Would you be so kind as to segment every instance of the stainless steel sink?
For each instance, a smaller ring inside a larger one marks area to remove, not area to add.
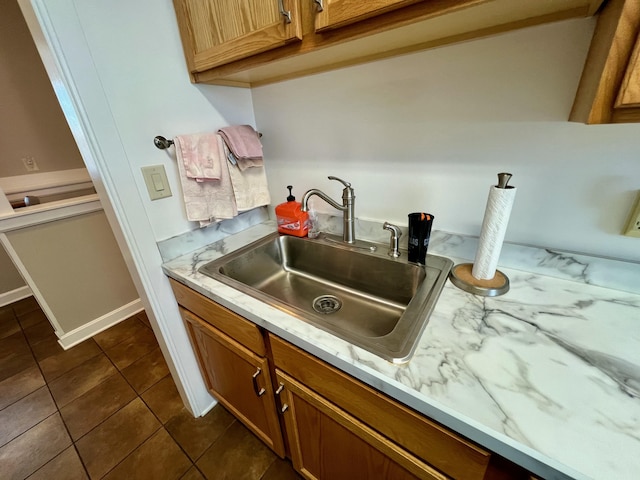
[[[388,258],[384,246],[381,253],[332,241],[325,236],[315,239],[284,236],[275,233],[199,268],[200,272],[293,315],[341,338],[395,363],[402,363],[408,361],[433,309],[453,264],[452,260],[428,254],[426,266],[409,263],[404,259]]]

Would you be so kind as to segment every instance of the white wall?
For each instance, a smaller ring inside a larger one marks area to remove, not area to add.
[[[83,168],[82,159],[54,94],[48,78],[16,1],[12,0],[2,3],[2,13],[0,19],[0,136],[2,140],[2,155],[0,159],[0,177],[10,177],[29,174],[21,159],[31,157],[36,161],[40,172],[47,172]]]
[[[187,73],[172,3],[168,0],[160,2],[151,0],[103,2],[99,0],[19,0],[34,10],[36,22],[44,31],[44,38],[61,77],[54,85],[95,185],[116,238],[124,252],[126,261],[181,393],[196,414],[202,413],[213,404],[202,380],[167,279],[161,269],[162,260],[156,245],[157,241],[194,229],[194,224],[186,220],[182,205],[174,160],[166,153],[153,147],[153,136],[160,135],[171,137],[177,134],[216,129],[225,124],[254,122],[250,91],[231,88],[191,85]],[[174,197],[153,202],[149,200],[140,171],[142,165],[165,164]]]
[[[173,148],[164,152],[153,146],[153,138],[158,134],[171,139],[174,135],[216,130],[224,125],[255,122],[251,102],[251,91],[243,89],[190,84],[177,27],[174,10],[171,1],[158,2],[150,0],[130,2],[122,0],[105,2],[97,0],[75,2],[79,18],[118,131],[120,139],[129,159],[129,165],[157,240],[165,239],[195,229],[195,223],[186,221]],[[165,165],[173,194],[171,198],[150,202],[139,167],[157,164]]]
[[[25,286],[25,282],[9,257],[4,248],[0,244],[0,295],[7,293]]]
[[[506,237],[511,241],[640,261],[640,240],[619,235],[640,185],[640,125],[588,126],[567,121],[594,27],[594,18],[556,23],[254,89],[253,96],[257,127],[263,132],[271,194],[275,204],[285,197],[285,185],[293,183],[298,199],[307,188],[317,187],[339,199],[341,186],[325,179],[330,173],[352,182],[357,196],[356,213],[358,217],[406,224],[406,213],[425,210],[435,215],[435,229],[478,236],[489,188],[501,170],[515,174],[512,183],[519,189]],[[314,204],[325,212],[333,211],[321,201]]]
[[[113,313],[134,302],[140,310],[137,294],[103,211],[89,213],[21,228],[6,233],[7,240],[39,294],[36,298],[43,301],[42,306],[52,322],[58,336],[65,335],[81,327],[90,331],[89,323],[108,315],[112,316],[112,323],[124,317]]]

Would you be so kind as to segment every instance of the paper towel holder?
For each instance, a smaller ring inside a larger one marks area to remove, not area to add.
[[[481,279],[477,278],[473,275],[474,263],[463,263],[455,266],[450,271],[449,278],[454,285],[462,290],[475,295],[491,297],[502,295],[508,292],[510,287],[510,283],[508,277],[502,272],[496,269],[493,278],[489,279]],[[512,176],[510,173],[502,172],[498,174],[498,184],[493,187],[499,191],[510,190],[515,188],[507,184]],[[502,245],[501,240],[498,249],[498,256]],[[482,244],[482,234],[479,242]],[[483,234],[485,225],[483,220]],[[478,261],[478,254],[476,254],[476,261]],[[502,234],[505,234],[503,229]]]
[[[450,270],[449,278],[454,285],[462,290],[475,295],[491,297],[502,295],[508,292],[510,287],[510,283],[508,277],[501,271],[497,269],[493,279],[487,280],[476,279],[472,274],[473,263],[463,263],[455,266]]]

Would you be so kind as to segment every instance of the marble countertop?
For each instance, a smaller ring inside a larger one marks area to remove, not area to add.
[[[495,452],[506,457],[544,478],[636,479],[640,471],[640,265],[558,253],[530,247],[504,246],[500,269],[510,278],[511,290],[501,297],[485,298],[466,293],[447,282],[411,360],[404,365],[395,365],[197,272],[199,266],[275,231],[274,223],[267,221],[181,256],[162,265],[166,274],[318,357]],[[458,263],[467,260],[474,246],[467,238],[434,232],[429,252],[446,256]]]

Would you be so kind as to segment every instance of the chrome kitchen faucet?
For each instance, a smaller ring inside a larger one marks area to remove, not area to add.
[[[304,213],[308,211],[308,201],[311,196],[316,195],[323,199],[333,207],[343,212],[343,242],[353,244],[356,242],[355,235],[355,220],[354,216],[355,198],[354,191],[350,183],[334,176],[327,176],[331,180],[336,180],[342,183],[345,187],[342,194],[343,205],[339,204],[324,193],[317,189],[310,189],[303,195],[301,209]]]

